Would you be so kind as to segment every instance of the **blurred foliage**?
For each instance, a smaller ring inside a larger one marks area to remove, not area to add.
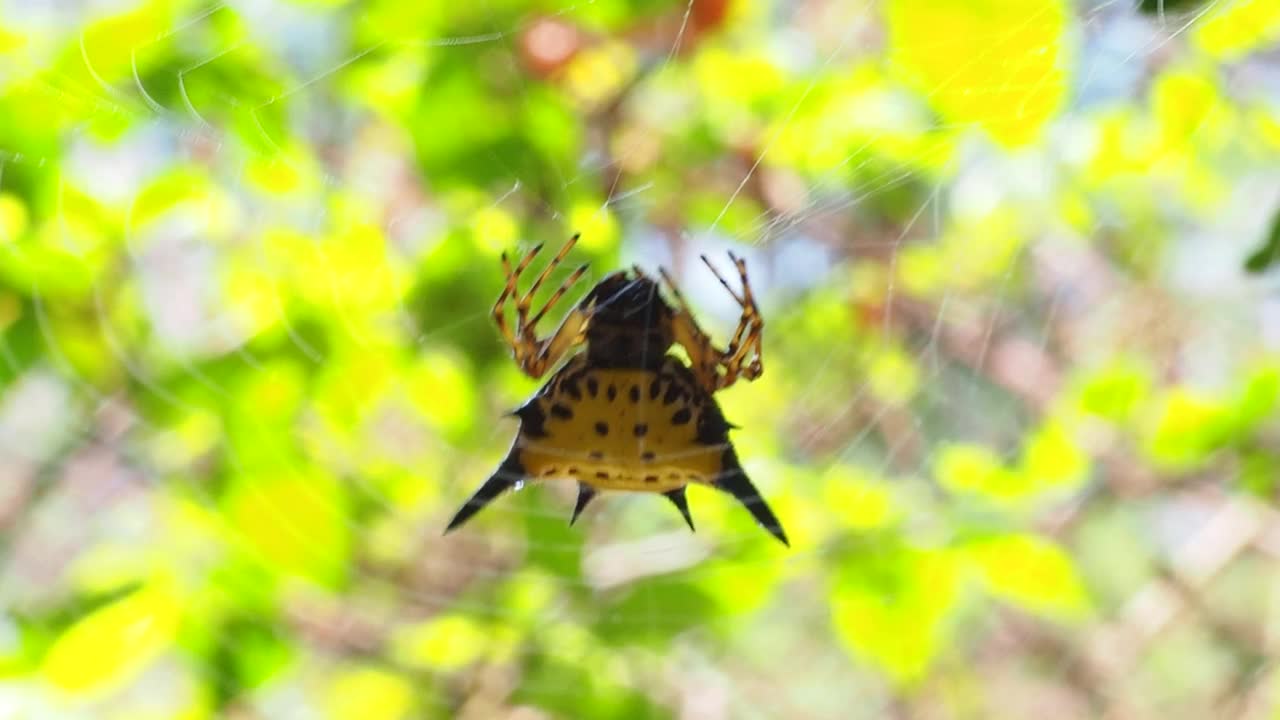
[[[1270,717],[1276,713],[1276,479],[1280,474],[1280,324],[1274,306],[1280,147],[1280,4],[1265,0],[1119,3],[1013,0],[484,2],[124,0],[110,3],[0,3],[0,709],[18,718],[247,718]],[[567,266],[591,262],[590,279],[633,263],[670,266],[714,337],[726,339],[737,310],[695,256],[746,255],[767,322],[764,376],[719,395],[745,466],[786,525],[794,547],[784,552],[724,495],[693,487],[694,536],[660,498],[611,496],[569,528],[573,488],[550,482],[502,498],[462,532],[442,538],[442,522],[503,455],[515,426],[502,416],[538,387],[512,364],[488,316],[503,283],[499,254],[584,233]]]
[[[1280,212],[1277,212],[1271,223],[1270,230],[1262,244],[1249,255],[1245,262],[1245,269],[1253,273],[1263,272],[1280,260]]]

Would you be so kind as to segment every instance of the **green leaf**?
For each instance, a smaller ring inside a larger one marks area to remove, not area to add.
[[[1280,259],[1280,211],[1277,211],[1272,221],[1269,232],[1259,247],[1250,254],[1246,260],[1244,266],[1249,273],[1260,273],[1268,269]]]
[[[225,502],[225,510],[232,534],[242,540],[251,557],[267,565],[268,569],[281,575],[302,577],[325,586],[334,586],[342,580],[348,571],[351,552],[351,527],[347,515],[346,493],[336,479],[324,474],[299,467],[237,478]]]
[[[173,590],[165,584],[157,583],[143,588],[97,609],[75,622],[62,633],[50,648],[42,664],[41,673],[54,687],[72,694],[96,694],[122,686],[138,676],[149,663],[173,642],[181,611]]]
[[[1020,146],[1038,138],[1043,127],[1062,108],[1070,83],[1067,73],[1069,7],[1061,0],[891,0],[885,9],[893,63],[948,122],[980,126],[1003,145]]]
[[[1154,462],[1165,469],[1173,471],[1187,471],[1204,464],[1213,452],[1221,448],[1231,431],[1232,409],[1224,400],[1180,386],[1168,392],[1148,437],[1145,449]]]
[[[1193,11],[1208,0],[1139,0],[1139,10],[1144,13],[1154,15],[1161,13],[1181,13]]]
[[[1073,437],[1063,422],[1051,418],[1026,439],[1018,472],[1024,477],[1027,487],[1039,491],[1068,489],[1078,486],[1087,476],[1090,465],[1089,458]]]
[[[1087,412],[1114,422],[1122,422],[1130,418],[1138,406],[1149,395],[1151,382],[1149,373],[1139,362],[1126,359],[1118,359],[1085,376],[1080,382],[1078,393],[1080,407]]]
[[[602,640],[620,645],[641,644],[645,643],[661,647],[667,646],[675,636],[691,628],[713,624],[720,616],[719,605],[713,597],[698,586],[668,577],[653,577],[640,580],[617,593],[617,599],[612,602],[602,602],[600,617],[596,624],[596,631]]]
[[[1022,496],[1026,490],[1024,477],[1006,468],[992,451],[980,445],[967,443],[954,443],[945,445],[938,450],[934,463],[934,473],[941,485],[952,492],[975,495],[992,501],[1006,501]]]
[[[423,623],[405,627],[395,632],[391,642],[391,654],[400,663],[410,667],[449,672],[458,670],[471,664],[484,656],[489,645],[490,630],[475,619],[459,614],[448,614],[433,618]]]
[[[1058,546],[1040,537],[1024,534],[1010,534],[973,542],[962,548],[966,560],[973,564],[988,591],[997,597],[1031,612],[1054,617],[1069,618],[1082,616],[1090,606],[1086,592],[1070,557]]]
[[[338,671],[329,681],[327,692],[327,707],[329,720],[402,720],[413,715],[420,685],[401,675],[379,668],[368,666],[357,666]]]
[[[541,655],[532,657],[524,669],[521,683],[509,701],[513,704],[526,704],[551,712],[555,718],[607,718],[611,720],[661,720],[672,717],[671,711],[653,702],[643,693],[618,679],[618,668],[627,664],[615,662],[622,658],[592,651],[585,657],[564,658]]]
[[[877,547],[853,555],[846,562],[831,592],[830,601],[834,623],[839,639],[853,655],[869,662],[901,684],[922,677],[944,645],[946,624],[960,597],[960,575],[952,554],[946,550]]]

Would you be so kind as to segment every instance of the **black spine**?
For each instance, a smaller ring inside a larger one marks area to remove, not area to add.
[[[495,498],[525,478],[526,472],[519,460],[519,449],[514,444],[507,457],[499,467],[460,508],[447,526],[444,532],[446,534],[458,528]]]
[[[679,511],[692,531],[696,532],[687,503],[685,487],[663,493],[675,506]]]
[[[789,547],[789,542],[780,523],[758,491],[746,476],[732,447],[727,447],[722,457],[722,471],[715,484],[720,489],[734,496],[749,511],[759,524],[783,544]]]
[[[596,493],[594,489],[584,483],[579,483],[579,487],[578,494],[574,510],[569,525],[574,525],[580,514],[590,501],[595,497]]]

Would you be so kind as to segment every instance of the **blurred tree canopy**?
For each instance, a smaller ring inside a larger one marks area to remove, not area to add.
[[[0,0],[0,712],[14,718],[884,718],[1273,717],[1280,709],[1277,633],[1280,329],[1274,263],[1280,190],[1280,5],[1271,0],[1141,3],[1080,0],[672,1],[130,0],[33,4]],[[698,534],[652,496],[612,496],[568,528],[574,488],[551,481],[501,499],[463,531],[442,538],[443,521],[503,456],[516,426],[502,415],[537,388],[504,353],[488,313],[504,282],[498,255],[575,233],[591,280],[632,263],[670,266],[713,334],[725,343],[737,310],[696,256],[731,248],[747,257],[766,318],[765,375],[719,395],[745,466],[793,536],[785,552],[722,495],[691,489]]]

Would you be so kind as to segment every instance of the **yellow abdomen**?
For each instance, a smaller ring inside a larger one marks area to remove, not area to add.
[[[571,363],[519,413],[524,421],[518,441],[519,459],[529,476],[541,478],[569,477],[598,489],[667,492],[694,482],[710,484],[718,477],[727,440],[726,428],[704,416],[715,402],[694,384],[688,374],[674,370],[670,364],[656,370],[620,369],[591,369]],[[712,417],[720,418],[719,412],[712,410]]]

